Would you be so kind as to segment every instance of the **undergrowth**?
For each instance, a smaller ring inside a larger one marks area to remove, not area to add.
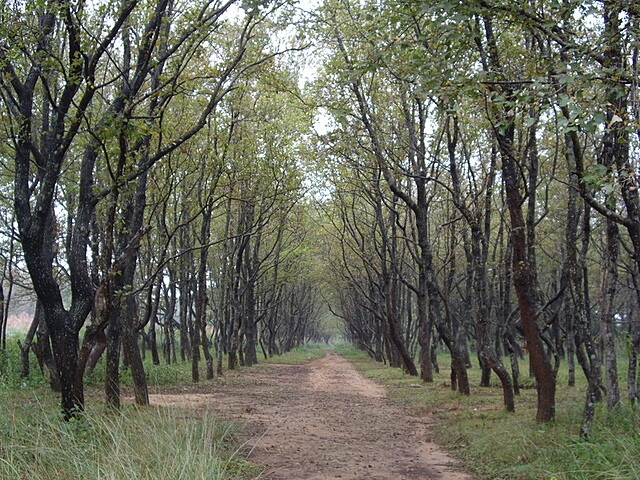
[[[586,385],[582,380],[574,387],[568,387],[565,377],[561,375],[558,380],[556,420],[549,424],[535,423],[536,401],[536,388],[525,388],[516,400],[516,413],[506,413],[502,407],[502,390],[496,378],[489,388],[479,388],[480,371],[477,367],[468,370],[472,387],[471,396],[465,397],[450,389],[449,376],[450,363],[445,355],[439,355],[440,373],[435,373],[433,384],[423,384],[419,378],[407,375],[401,370],[375,362],[365,354],[343,344],[335,349],[348,358],[365,375],[386,386],[391,400],[407,407],[419,414],[433,414],[437,420],[435,427],[438,441],[463,460],[467,467],[483,479],[604,480],[640,478],[640,409],[629,405],[622,406],[613,414],[608,413],[605,406],[599,405],[592,431],[588,440],[580,439],[579,432]],[[526,378],[525,385],[532,383]],[[523,377],[526,369],[523,364]]]
[[[0,432],[3,438],[0,448],[0,478],[37,480],[70,479],[167,479],[225,479],[242,478],[252,467],[237,454],[231,426],[216,419],[206,412],[198,414],[154,407],[140,408],[128,406],[120,412],[102,411],[98,408],[90,408],[80,419],[69,422],[61,422],[50,400],[41,401],[35,396],[3,415],[0,424]]]

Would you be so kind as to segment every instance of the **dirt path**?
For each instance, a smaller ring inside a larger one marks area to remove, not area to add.
[[[180,393],[151,395],[151,402],[155,404],[212,408],[226,417],[245,423],[246,451],[252,461],[264,466],[264,472],[257,478],[273,480],[383,479],[387,480],[416,479],[472,479],[469,475],[457,469],[452,459],[440,448],[430,441],[429,417],[413,417],[386,401],[384,389],[361,376],[350,363],[332,351],[324,357],[303,365],[266,365],[230,373],[224,383],[198,386]]]

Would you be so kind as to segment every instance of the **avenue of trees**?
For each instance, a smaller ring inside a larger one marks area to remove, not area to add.
[[[472,391],[466,370],[480,367],[483,387],[495,376],[502,387],[505,409],[513,412],[524,375],[534,376],[538,395],[537,421],[553,421],[558,369],[567,369],[571,386],[580,375],[588,380],[581,433],[587,437],[598,400],[612,410],[625,401],[638,402],[637,358],[640,345],[640,214],[639,179],[640,111],[639,88],[640,6],[618,0],[469,1],[327,0],[314,6],[292,2],[129,0],[113,3],[45,0],[3,4],[0,11],[1,188],[2,348],[6,347],[6,323],[14,285],[30,287],[37,302],[32,326],[22,343],[26,376],[31,351],[60,394],[67,419],[84,408],[83,377],[104,356],[107,401],[116,408],[120,401],[119,370],[124,361],[132,369],[137,403],[148,403],[142,354],[150,354],[154,363],[191,362],[193,382],[207,378],[325,336],[321,319],[328,309],[342,321],[345,337],[375,358],[432,383],[442,348],[451,358],[451,386],[465,396]],[[617,372],[621,360],[628,361],[626,379]],[[528,359],[527,372],[519,371],[522,358]]]

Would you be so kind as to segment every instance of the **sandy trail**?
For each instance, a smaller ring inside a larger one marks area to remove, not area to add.
[[[151,396],[151,404],[201,408],[211,408],[223,416],[243,423],[245,448],[250,460],[263,466],[263,473],[256,478],[274,480],[382,479],[389,480],[437,479],[441,480],[473,478],[457,468],[452,458],[430,440],[429,416],[417,417],[387,402],[384,388],[361,376],[348,361],[330,351],[324,357],[303,365],[265,365],[229,373],[223,383],[197,386],[177,394],[156,394]]]

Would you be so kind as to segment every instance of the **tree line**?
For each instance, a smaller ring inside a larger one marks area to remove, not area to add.
[[[503,389],[505,409],[512,412],[521,382],[518,360],[526,354],[538,393],[537,421],[554,419],[556,376],[564,359],[572,385],[579,369],[588,381],[581,432],[587,437],[598,399],[605,398],[610,411],[623,401],[618,370],[620,345],[628,352],[628,402],[638,401],[637,377],[640,244],[639,175],[638,43],[640,9],[621,1],[586,2],[418,1],[355,2],[339,0],[325,2],[318,15],[315,33],[322,38],[323,68],[314,88],[328,126],[319,135],[320,166],[331,183],[333,196],[323,207],[327,235],[340,249],[330,253],[331,266],[341,280],[336,312],[344,319],[347,337],[375,357],[430,382],[437,367],[436,344],[443,344],[451,355],[451,387],[469,395],[467,372],[473,351],[482,370],[482,385],[487,386],[495,373]]]
[[[193,382],[199,382],[202,358],[207,379],[222,371],[225,354],[230,368],[256,363],[259,349],[267,356],[286,351],[320,335],[318,294],[306,267],[302,174],[296,160],[302,145],[298,133],[309,121],[307,114],[295,106],[296,74],[286,63],[299,45],[274,41],[290,10],[284,2],[247,4],[234,1],[179,2],[174,0],[105,2],[56,1],[5,3],[1,8],[0,56],[3,142],[4,236],[5,240],[3,296],[3,349],[11,284],[22,271],[37,298],[33,323],[21,346],[27,375],[29,354],[35,352],[53,387],[60,391],[64,418],[71,418],[84,409],[83,377],[104,353],[106,368],[105,392],[108,404],[120,407],[120,368],[124,361],[132,371],[136,403],[149,403],[142,353],[149,350],[154,362],[191,361]]]

